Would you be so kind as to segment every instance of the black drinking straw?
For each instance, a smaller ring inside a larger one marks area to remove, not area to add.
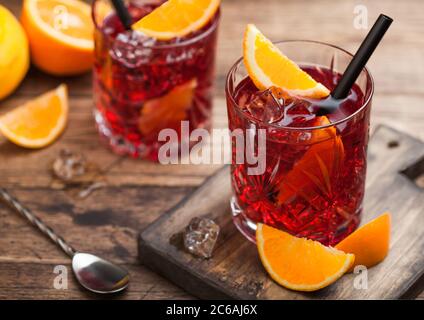
[[[391,24],[393,19],[381,13],[378,18],[362,43],[351,61],[342,76],[335,89],[332,91],[331,96],[334,99],[344,99],[348,94],[353,85],[372,54],[378,45]]]
[[[132,19],[123,1],[121,0],[112,0],[112,3],[114,7],[121,22],[125,28],[127,30],[131,30],[132,20]]]

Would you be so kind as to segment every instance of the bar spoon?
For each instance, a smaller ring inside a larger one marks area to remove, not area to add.
[[[21,204],[18,200],[9,194],[9,192],[0,187],[0,198],[29,221],[32,225],[36,226],[39,230],[62,249],[68,256],[72,258],[72,268],[78,282],[85,288],[90,291],[101,294],[114,293],[124,290],[129,285],[129,274],[127,270],[110,262],[91,254],[78,252],[61,237],[57,235],[53,229],[48,226],[32,212]]]

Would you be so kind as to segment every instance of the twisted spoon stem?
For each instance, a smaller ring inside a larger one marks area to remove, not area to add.
[[[8,193],[8,191],[0,187],[0,198],[2,199],[9,205],[29,221],[33,225],[37,227],[40,231],[48,237],[64,251],[68,256],[73,257],[77,251],[73,247],[66,243],[64,239],[56,234],[54,230],[48,226],[30,210],[22,205],[19,201]]]

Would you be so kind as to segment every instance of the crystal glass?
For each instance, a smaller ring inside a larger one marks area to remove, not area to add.
[[[242,84],[249,76],[240,58],[229,71],[226,84],[226,91],[229,125],[230,131],[251,129],[250,134],[254,136],[254,153],[259,155],[259,129],[266,133],[265,146],[265,168],[262,174],[249,174],[248,169],[253,165],[245,163],[237,163],[237,153],[240,149],[236,139],[232,139],[232,152],[231,181],[234,195],[231,202],[234,223],[248,239],[255,241],[256,223],[261,222],[286,231],[292,234],[317,240],[327,245],[334,245],[353,231],[359,225],[363,202],[367,159],[366,154],[369,132],[370,109],[373,92],[373,82],[368,70],[363,69],[356,83],[356,89],[362,94],[362,99],[357,101],[353,112],[348,112],[338,120],[332,123],[314,127],[287,127],[261,121],[244,111],[239,99],[245,89]],[[344,50],[331,45],[312,41],[286,41],[277,43],[280,50],[306,70],[313,71],[316,80],[326,84],[330,88],[334,81],[334,76],[343,72],[353,56]],[[242,154],[248,152],[241,149]]]
[[[189,121],[190,131],[199,128],[209,129],[211,124],[212,92],[219,11],[205,27],[183,38],[161,41],[153,39],[134,31],[125,31],[108,0],[95,0],[93,4],[93,18],[95,26],[94,102],[95,106],[95,119],[99,133],[115,152],[141,158],[146,158],[154,161],[158,161],[158,150],[164,142],[158,141],[159,132],[163,129],[174,129],[180,137],[181,121]],[[140,19],[165,1],[152,1],[134,0],[125,2],[134,22]]]

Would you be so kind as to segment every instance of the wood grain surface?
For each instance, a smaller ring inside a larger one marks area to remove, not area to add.
[[[15,146],[0,137],[0,184],[25,203],[50,224],[77,248],[98,254],[128,267],[133,280],[128,291],[115,298],[124,299],[191,298],[184,291],[138,264],[136,244],[137,233],[173,206],[221,166],[200,165],[162,166],[142,161],[120,158],[101,145],[95,131],[92,115],[91,74],[69,78],[54,78],[32,68],[18,90],[8,99],[0,102],[0,114],[12,109],[28,99],[64,82],[69,85],[71,110],[68,128],[58,142],[44,150],[30,151]],[[294,39],[312,39],[332,43],[352,51],[356,49],[368,30],[358,30],[353,27],[355,5],[363,4],[367,7],[370,26],[381,11],[391,16],[395,20],[383,43],[377,50],[368,64],[375,81],[376,90],[373,101],[372,126],[383,123],[409,133],[417,138],[424,139],[424,109],[421,102],[424,97],[424,22],[422,15],[424,4],[422,0],[397,1],[393,0],[316,0],[223,0],[216,77],[214,127],[226,127],[225,101],[223,91],[226,72],[241,54],[241,36],[246,23],[253,22],[273,40]],[[29,226],[24,220],[4,206],[0,204],[0,299],[40,298],[51,299],[95,298],[79,288],[70,275],[68,291],[53,289],[54,267],[60,263],[69,267],[70,263],[66,256]],[[80,151],[106,171],[108,187],[98,190],[87,199],[75,200],[72,190],[54,189],[51,174],[51,163],[62,148]],[[21,0],[2,0],[1,4],[9,8],[18,16],[20,12]],[[424,299],[424,294],[417,292],[419,298]]]

